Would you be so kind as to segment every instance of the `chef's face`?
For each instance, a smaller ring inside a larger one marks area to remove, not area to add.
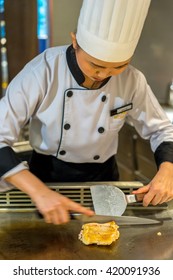
[[[75,35],[73,33],[72,37],[73,47],[75,49],[77,61],[80,68],[84,75],[88,77],[90,79],[94,81],[102,81],[107,78],[111,76],[115,76],[123,72],[126,68],[130,62],[131,59],[121,62],[107,62],[99,60],[91,56],[81,49],[77,43]]]

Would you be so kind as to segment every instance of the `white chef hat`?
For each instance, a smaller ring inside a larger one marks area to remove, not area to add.
[[[151,0],[83,0],[83,2],[78,20],[77,33],[76,35],[79,46],[86,52],[90,55],[100,60],[111,62],[121,62],[131,58],[134,53],[137,44],[140,37],[141,33],[145,20]]]

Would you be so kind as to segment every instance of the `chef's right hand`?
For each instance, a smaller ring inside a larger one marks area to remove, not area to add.
[[[6,178],[6,181],[17,187],[19,189],[29,195],[36,206],[38,210],[43,216],[46,222],[56,224],[67,223],[70,218],[69,212],[76,212],[84,214],[89,216],[94,214],[93,211],[86,208],[64,196],[50,189],[39,179],[28,170],[23,170]]]
[[[60,224],[69,222],[70,218],[69,211],[71,212],[80,213],[91,216],[95,213],[93,211],[86,208],[66,197],[52,190],[48,189],[46,191],[42,192],[42,194],[36,198],[35,202],[36,206],[41,214],[42,214],[44,219],[46,223]]]

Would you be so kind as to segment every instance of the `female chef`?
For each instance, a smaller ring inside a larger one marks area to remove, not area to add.
[[[130,65],[149,7],[150,0],[125,0],[84,0],[79,17],[76,35],[72,33],[72,45],[50,48],[29,62],[10,84],[7,90],[6,95],[0,102],[0,169],[1,183],[7,183],[18,188],[28,194],[44,217],[46,222],[57,224],[68,222],[69,218],[69,211],[79,212],[88,215],[93,215],[92,211],[49,189],[44,182],[63,182],[108,181],[118,180],[118,172],[115,159],[118,143],[118,134],[126,119],[130,120],[140,135],[145,139],[149,139],[153,150],[158,168],[158,172],[150,183],[134,193],[145,193],[142,205],[147,206],[150,202],[154,205],[171,200],[173,195],[173,127],[154,96],[142,73]],[[21,128],[29,121],[30,123],[30,142],[33,148],[33,154],[30,163],[22,162],[18,159],[12,148],[13,143],[17,141]]]

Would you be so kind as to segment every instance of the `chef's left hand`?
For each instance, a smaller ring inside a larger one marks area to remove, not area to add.
[[[133,191],[133,194],[137,194],[146,193],[144,196],[143,201],[143,206],[147,206],[150,204],[155,205],[164,203],[173,199],[173,163],[167,162],[163,162],[160,166],[158,171],[154,177],[149,184],[143,187],[142,187],[136,191]]]

